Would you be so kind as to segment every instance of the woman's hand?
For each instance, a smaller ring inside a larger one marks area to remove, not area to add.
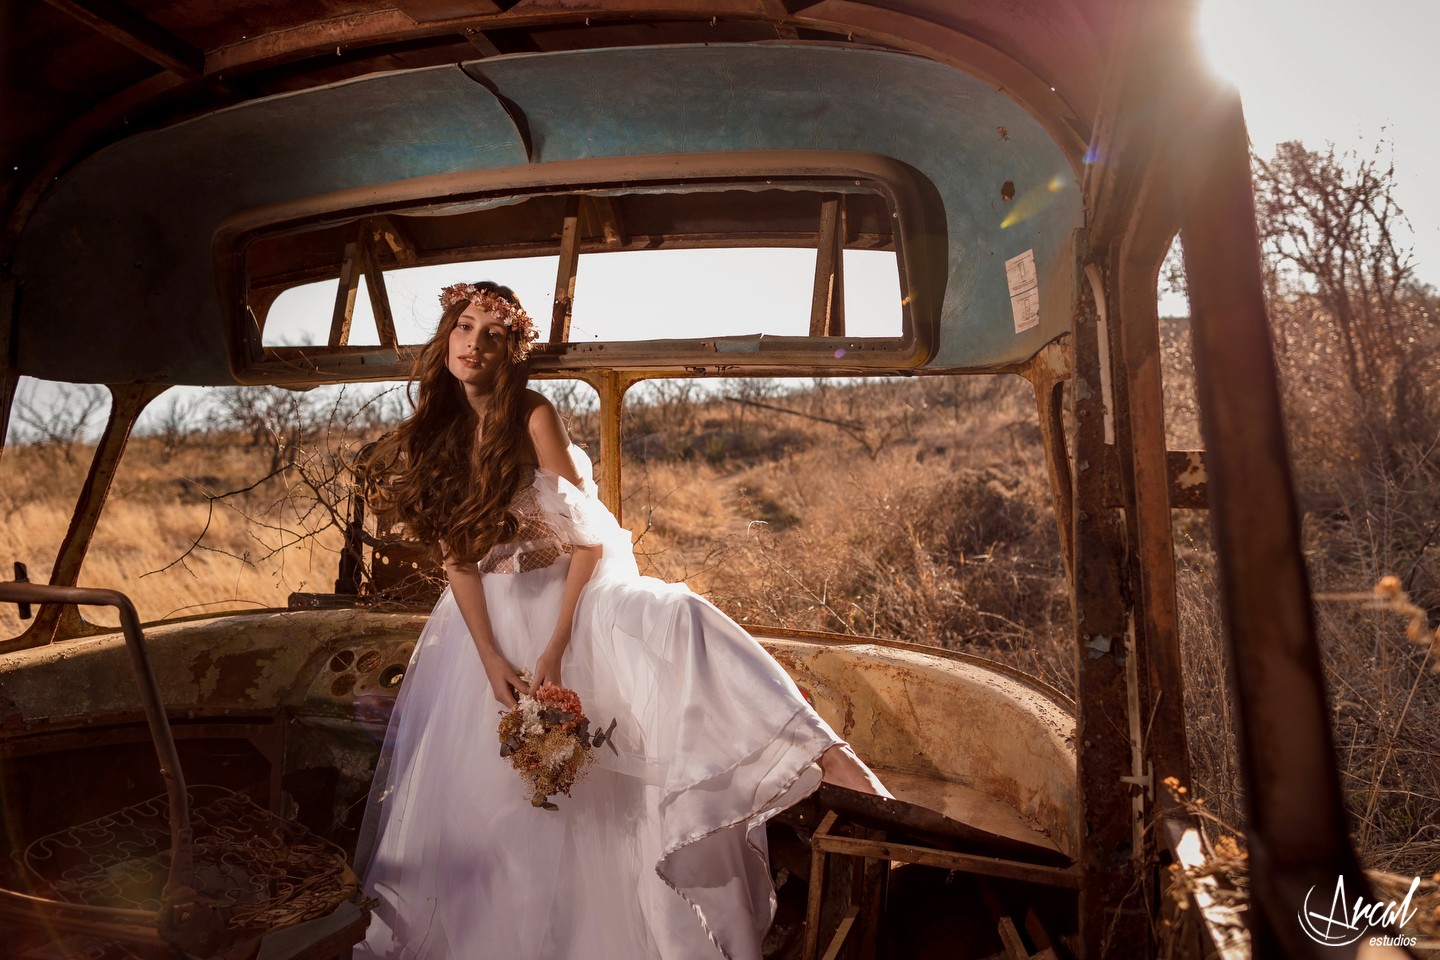
[[[564,645],[558,645],[553,640],[538,658],[533,672],[532,689],[538,690],[541,686],[547,683],[562,687],[561,667],[564,651]]]
[[[484,661],[484,668],[496,700],[507,709],[515,707],[517,703],[516,693],[528,694],[531,689],[520,677],[514,668],[500,656]]]

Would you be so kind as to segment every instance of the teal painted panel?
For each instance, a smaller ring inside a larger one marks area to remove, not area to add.
[[[885,155],[911,165],[934,182],[944,201],[949,243],[949,271],[936,367],[984,367],[1026,359],[1068,327],[1072,298],[1071,234],[1082,223],[1079,191],[1064,155],[1031,117],[993,87],[944,65],[900,54],[816,46],[767,44],[763,46],[695,46],[586,51],[564,55],[564,70],[550,55],[528,55],[468,63],[464,66],[521,109],[528,121],[537,161],[733,150],[858,151]],[[1038,327],[1016,334],[1004,261],[1033,249],[1039,273],[1042,318]],[[1014,200],[1001,198],[1005,181],[1014,184]]]
[[[21,285],[18,319],[20,369],[40,378],[81,382],[153,381],[195,384],[230,383],[229,340],[217,295],[211,244],[217,226],[235,214],[258,206],[426,175],[525,164],[525,152],[510,120],[494,97],[454,66],[347,82],[315,91],[264,99],[128,139],[89,158],[50,190],[36,211],[21,242],[13,269]]]
[[[1081,222],[1079,195],[1059,150],[1028,115],[991,87],[943,65],[897,54],[806,45],[706,45],[536,54],[377,76],[241,105],[200,119],[133,137],[86,160],[46,194],[21,241],[14,269],[22,287],[17,312],[21,371],[45,379],[102,382],[139,380],[199,384],[230,383],[227,334],[217,297],[210,242],[219,223],[245,210],[289,200],[437,174],[522,167],[528,162],[513,123],[487,85],[524,113],[536,162],[619,156],[772,149],[867,151],[905,161],[933,182],[944,200],[949,262],[937,367],[985,367],[1025,359],[1067,328],[1070,312],[1070,234]],[[1033,248],[1040,276],[1041,322],[1031,330],[1016,334],[1004,271],[1004,261]],[[1000,198],[1005,180],[1015,184],[1015,200]]]

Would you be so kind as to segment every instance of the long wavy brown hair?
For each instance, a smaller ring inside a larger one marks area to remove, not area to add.
[[[495,545],[514,538],[518,523],[506,510],[522,481],[527,432],[523,417],[523,399],[529,376],[529,362],[510,359],[521,332],[512,327],[504,357],[497,368],[495,384],[483,425],[466,399],[463,387],[448,370],[449,337],[470,301],[464,299],[444,309],[438,327],[417,358],[411,376],[410,395],[415,411],[395,429],[371,447],[357,467],[373,486],[368,498],[376,512],[390,522],[403,524],[408,537],[443,548],[444,559],[475,563]],[[518,307],[520,302],[511,288],[484,280],[474,285],[479,290],[491,290]]]

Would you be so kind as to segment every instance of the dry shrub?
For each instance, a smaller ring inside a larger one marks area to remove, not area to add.
[[[1440,678],[1426,668],[1434,655],[1405,639],[1406,621],[1361,603],[1381,577],[1394,574],[1423,611],[1440,607],[1440,424],[1434,380],[1406,383],[1406,433],[1395,432],[1396,417],[1377,418],[1377,405],[1356,394],[1334,335],[1327,335],[1313,297],[1285,295],[1270,304],[1309,577],[1317,594],[1348,598],[1317,604],[1317,627],[1332,713],[1337,764],[1358,850],[1367,866],[1402,872],[1431,871],[1440,851],[1440,755],[1432,733],[1440,727]],[[1188,691],[1228,689],[1215,568],[1205,516],[1177,513],[1177,584],[1183,664]],[[1230,824],[1244,823],[1237,746],[1238,731],[1230,699],[1190,695],[1185,703],[1194,786]],[[1178,323],[1165,344],[1168,432],[1172,439],[1198,437],[1186,330]]]
[[[762,394],[766,409],[722,397],[693,418],[701,430],[717,422],[743,425],[744,436],[717,459],[654,440],[627,446],[625,523],[638,533],[642,565],[661,576],[686,580],[743,623],[889,637],[981,653],[1036,673],[1068,691],[1073,685],[1064,573],[1028,386],[1016,378],[993,377],[852,384],[819,381]],[[811,422],[803,442],[792,442],[793,423]]]

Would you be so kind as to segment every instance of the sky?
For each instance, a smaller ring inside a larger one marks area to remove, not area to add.
[[[1339,149],[1369,154],[1384,140],[1392,150],[1397,172],[1396,198],[1411,224],[1417,278],[1440,287],[1440,122],[1440,59],[1430,47],[1440,25],[1440,0],[1206,0],[1201,11],[1202,34],[1216,71],[1239,87],[1254,150],[1268,158],[1278,142],[1297,139],[1316,150],[1333,141]],[[632,274],[582,268],[577,284],[575,332],[597,336],[639,316],[604,316],[591,311],[591,304],[614,304],[631,313],[644,309],[650,322],[661,321],[681,302],[708,306],[707,335],[754,331],[753,304],[795,301],[793,318],[807,318],[813,251],[742,251],[752,259],[696,264],[696,257],[716,256],[704,251],[676,251],[668,261],[657,251]],[[867,315],[882,323],[871,335],[885,335],[898,319],[894,262],[855,256],[847,252],[847,319],[854,328]],[[387,276],[403,339],[413,339],[435,321],[435,293],[444,284],[481,277],[455,277],[453,268],[422,268],[409,277]],[[267,342],[304,342],[307,338],[283,317],[320,317],[319,329],[327,329],[334,283],[324,289],[291,294],[275,306]],[[555,257],[514,264],[503,270],[536,318],[548,317],[552,297]],[[365,297],[359,297],[355,343],[375,342]],[[22,380],[21,399],[43,405],[47,391]],[[1161,314],[1184,313],[1183,304],[1162,300]],[[775,269],[767,271],[750,266],[756,256]],[[695,283],[710,284],[704,296],[694,296]],[[634,290],[647,289],[643,306]],[[740,290],[737,278],[746,278],[750,286]]]
[[[1440,61],[1433,46],[1440,23],[1440,2],[1425,0],[1207,0],[1202,9],[1202,31],[1211,63],[1240,90],[1253,149],[1263,157],[1273,156],[1275,143],[1298,139],[1314,150],[1330,143],[1368,155],[1382,139],[1392,141],[1397,177],[1395,197],[1412,225],[1417,278],[1440,287],[1440,85]]]

